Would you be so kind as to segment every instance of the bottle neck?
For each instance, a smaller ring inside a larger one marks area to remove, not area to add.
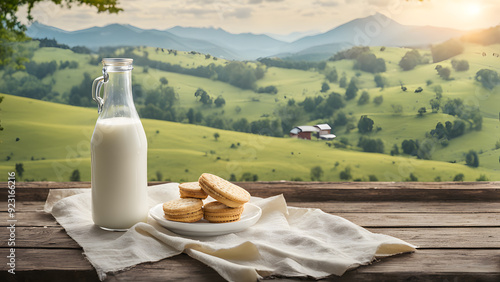
[[[108,75],[108,80],[104,85],[104,96],[103,94],[104,101],[103,110],[100,118],[124,117],[139,118],[133,102],[131,79],[131,70],[119,71],[114,71],[112,67],[106,66],[103,70],[105,76]]]

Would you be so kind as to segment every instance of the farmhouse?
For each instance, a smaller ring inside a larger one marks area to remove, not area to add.
[[[327,124],[317,124],[319,125],[311,126],[298,126],[293,128],[290,132],[290,137],[295,138],[311,140],[311,136],[313,136],[319,139],[327,140],[331,140],[335,138],[336,137],[335,135],[330,133],[331,129],[331,127]]]

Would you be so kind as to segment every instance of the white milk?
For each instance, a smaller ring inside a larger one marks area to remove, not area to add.
[[[146,220],[148,211],[147,202],[147,139],[142,125],[139,119],[120,117],[101,119],[97,121],[91,142],[92,211],[94,223],[99,226],[106,229],[126,229],[138,222]]]

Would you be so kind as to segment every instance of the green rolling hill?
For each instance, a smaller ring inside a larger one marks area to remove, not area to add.
[[[336,149],[326,146],[326,142],[269,137],[222,130],[200,126],[154,120],[142,119],[148,140],[148,179],[157,179],[157,171],[165,179],[176,181],[195,181],[202,172],[211,172],[229,179],[233,173],[238,181],[245,172],[257,175],[259,180],[289,180],[293,178],[299,178],[305,181],[310,180],[310,169],[315,166],[320,166],[324,172],[322,181],[340,181],[339,173],[349,166],[353,179],[368,181],[370,175],[375,175],[379,181],[403,181],[412,173],[421,181],[432,181],[439,176],[442,181],[451,181],[456,174],[463,173],[466,181],[472,181],[485,174],[491,181],[500,179],[500,170],[486,168],[482,165],[478,168],[470,168],[462,164],[428,160],[419,160],[407,157]],[[89,142],[97,117],[96,110],[59,104],[2,94],[4,100],[1,104],[1,124],[5,129],[1,132],[0,157],[0,173],[4,175],[9,171],[13,171],[16,163],[22,163],[25,170],[22,180],[43,180],[68,181],[73,170],[78,169],[81,174],[81,180],[90,180],[90,165]],[[217,141],[213,137],[216,132],[221,135]],[[404,116],[408,120],[416,117]],[[491,126],[486,123],[485,129]]]

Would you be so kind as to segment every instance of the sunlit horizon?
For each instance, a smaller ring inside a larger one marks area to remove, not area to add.
[[[492,0],[476,1],[467,0],[461,1],[446,0],[442,1],[429,0],[425,1],[401,1],[381,0],[345,1],[341,0],[333,1],[320,0],[309,3],[297,0],[268,0],[232,1],[210,1],[194,0],[186,2],[182,1],[142,1],[122,0],[119,5],[125,10],[117,15],[99,14],[92,8],[74,5],[70,10],[62,8],[50,2],[42,2],[33,9],[35,21],[69,31],[79,30],[96,26],[103,26],[114,23],[127,24],[144,29],[153,29],[164,30],[175,26],[192,27],[206,27],[221,28],[232,33],[280,34],[285,35],[296,32],[310,34],[324,32],[357,18],[362,18],[377,13],[381,13],[403,25],[430,26],[467,30],[488,28],[500,24],[500,20],[496,15],[500,14],[500,4]],[[18,15],[25,19],[26,8],[22,7]]]

